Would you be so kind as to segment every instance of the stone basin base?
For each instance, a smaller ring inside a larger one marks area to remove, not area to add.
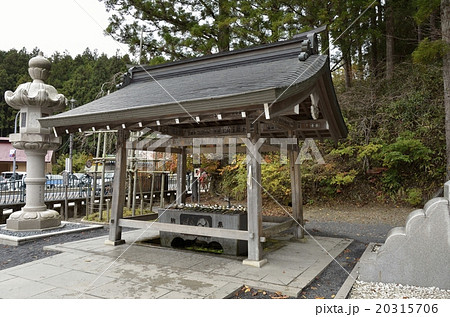
[[[247,214],[227,214],[208,212],[202,212],[180,209],[162,209],[158,211],[158,218],[160,222],[194,226],[198,226],[229,229],[240,230],[247,230]],[[161,231],[160,234],[161,245],[167,247],[172,247],[175,238],[186,240],[196,240],[196,241],[210,244],[212,242],[218,243],[222,246],[223,254],[230,255],[247,255],[247,241],[243,241],[234,239],[228,239],[184,234]]]
[[[7,229],[10,230],[24,231],[27,230],[42,230],[55,228],[61,226],[61,217],[58,212],[53,210],[49,210],[33,212],[26,211],[22,210],[12,213],[7,220]]]

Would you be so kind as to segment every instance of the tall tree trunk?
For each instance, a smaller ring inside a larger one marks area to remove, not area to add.
[[[329,61],[330,64],[330,58],[329,39],[329,32],[327,27],[327,30],[326,30],[321,33],[320,32],[320,37],[321,49],[320,47],[321,54],[325,54],[328,55]],[[314,28],[314,26],[311,27]]]
[[[439,31],[437,25],[436,27],[437,17],[438,11],[436,10],[430,14],[429,23],[430,21],[430,39],[433,41],[439,39]]]
[[[219,52],[228,51],[230,50],[230,26],[224,22],[230,15],[230,9],[229,5],[228,0],[219,0],[219,4],[218,27],[218,48]]]
[[[377,77],[378,73],[377,71],[378,67],[378,41],[374,31],[378,27],[377,18],[376,6],[374,6],[371,13],[371,20],[370,24],[371,28],[373,31],[371,34],[370,57],[370,64],[371,72],[374,77]],[[378,8],[380,7],[379,5]]]
[[[362,46],[358,43],[358,63],[358,76],[361,81],[364,77],[364,66],[363,57]]]
[[[394,14],[392,4],[392,0],[386,0],[386,79],[390,80],[393,78],[394,68]]]
[[[417,38],[419,44],[423,39],[423,36],[422,29],[421,25],[418,25],[417,28]]]
[[[344,52],[343,55],[344,72],[345,76],[345,86],[347,89],[351,87],[352,83],[352,70],[351,57],[349,52]]]
[[[450,178],[450,52],[447,52],[443,59],[443,71],[444,93],[445,117],[446,148],[447,164],[446,168],[447,172],[446,179],[449,180]],[[450,0],[441,0],[441,22],[442,40],[450,46]]]

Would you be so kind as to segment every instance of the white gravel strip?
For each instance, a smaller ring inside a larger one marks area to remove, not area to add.
[[[356,281],[353,286],[348,298],[355,299],[450,299],[450,290],[442,290],[436,287],[421,287],[398,284],[390,283],[370,282]]]

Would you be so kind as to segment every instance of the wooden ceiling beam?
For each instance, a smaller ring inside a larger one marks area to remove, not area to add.
[[[295,106],[300,104],[306,99],[307,99],[316,87],[315,86],[311,86],[306,89],[301,92],[301,93],[293,95],[282,100],[274,103],[271,106],[269,103],[268,111],[271,118],[283,115],[294,114],[298,114],[294,110]]]

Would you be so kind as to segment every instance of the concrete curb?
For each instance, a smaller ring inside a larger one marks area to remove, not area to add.
[[[95,225],[83,224],[82,223],[83,227],[67,230],[63,230],[55,232],[49,232],[41,231],[43,233],[25,237],[19,237],[0,234],[0,244],[6,245],[17,246],[22,244],[28,241],[46,238],[47,237],[53,236],[70,233],[80,232],[82,231],[98,229],[103,227],[103,225]],[[61,223],[64,224],[69,223],[69,222],[62,221]]]
[[[373,248],[377,245],[381,245],[379,243],[375,243],[371,242],[373,243],[369,243],[361,257],[359,261],[358,261],[353,269],[350,274],[344,282],[334,298],[335,299],[347,299],[348,296],[354,284],[358,279],[359,275],[359,271],[361,263],[361,260],[368,256],[368,254],[372,252]]]

